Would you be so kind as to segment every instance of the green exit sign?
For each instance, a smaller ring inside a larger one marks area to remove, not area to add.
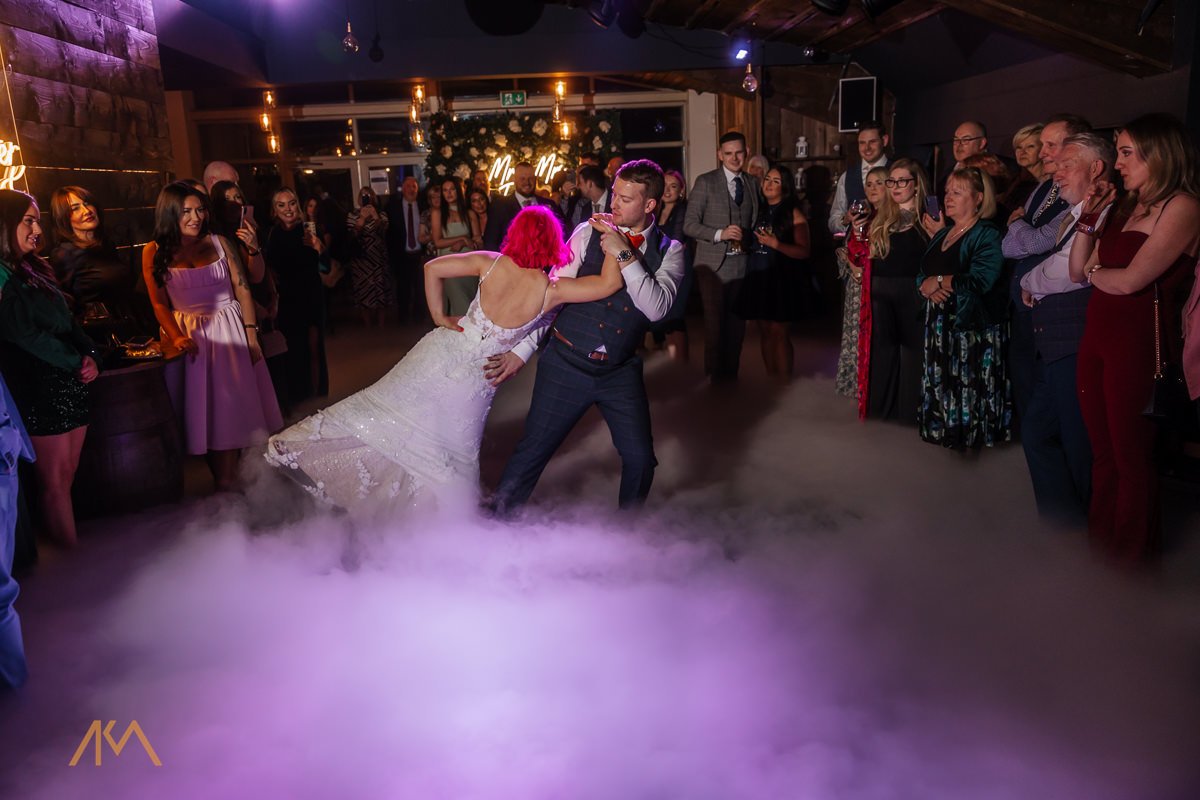
[[[526,91],[522,90],[514,90],[510,91],[501,92],[500,96],[502,107],[524,107],[526,104]]]

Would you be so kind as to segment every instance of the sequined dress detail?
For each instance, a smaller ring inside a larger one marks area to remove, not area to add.
[[[482,372],[488,357],[509,351],[532,331],[547,313],[545,307],[536,317],[518,328],[506,328],[491,322],[481,305],[478,291],[460,322],[462,333],[439,327],[424,336],[384,377],[372,385],[270,438],[265,456],[270,463],[281,468],[322,503],[366,515],[399,513],[406,507],[449,495],[454,503],[478,493],[480,443],[495,391]],[[493,262],[480,281],[481,287],[497,262]]]

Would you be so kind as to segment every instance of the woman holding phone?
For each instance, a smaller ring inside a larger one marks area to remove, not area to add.
[[[328,270],[328,250],[314,223],[304,221],[297,196],[292,189],[285,187],[274,192],[271,201],[272,225],[265,235],[264,252],[268,265],[278,284],[280,301],[277,327],[286,340],[287,351],[284,357],[287,394],[290,405],[313,397],[324,397],[328,392],[328,372],[325,349],[325,303],[321,273]]]

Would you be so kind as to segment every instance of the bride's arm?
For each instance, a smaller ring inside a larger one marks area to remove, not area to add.
[[[559,278],[553,281],[549,289],[546,307],[552,307],[558,304],[588,302],[608,297],[618,291],[624,285],[620,267],[614,255],[606,252],[600,275],[577,278]]]
[[[428,308],[435,325],[461,331],[457,317],[448,317],[443,310],[445,306],[443,284],[444,279],[459,277],[478,276],[494,259],[497,254],[480,251],[470,253],[445,255],[428,261],[425,265],[425,290]]]

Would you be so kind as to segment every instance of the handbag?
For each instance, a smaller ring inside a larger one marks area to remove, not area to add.
[[[1162,352],[1159,290],[1156,282],[1154,302],[1155,364],[1153,390],[1149,401],[1142,414],[1163,426],[1182,430],[1187,428],[1192,419],[1190,398],[1184,377],[1178,365],[1164,362]]]

